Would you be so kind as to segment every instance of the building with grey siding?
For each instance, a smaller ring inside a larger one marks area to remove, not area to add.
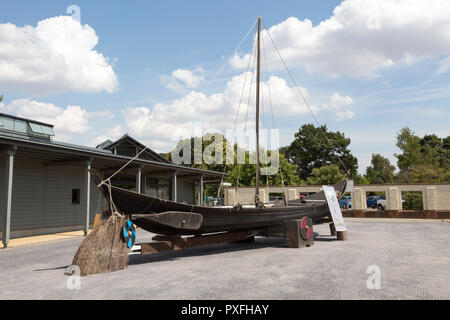
[[[10,238],[76,230],[83,230],[87,233],[96,213],[102,213],[105,202],[90,176],[92,170],[105,178],[110,176],[146,147],[142,144],[126,134],[116,141],[106,141],[94,148],[59,142],[53,139],[53,125],[0,113],[0,228],[3,247],[7,246]],[[203,183],[219,183],[222,173],[183,166],[174,164],[150,149],[145,149],[138,158],[112,179],[114,185],[166,199],[190,203],[203,203]]]

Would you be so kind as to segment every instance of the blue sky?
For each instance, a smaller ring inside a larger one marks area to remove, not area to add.
[[[18,1],[3,3],[0,15],[0,91],[5,97],[1,111],[55,123],[56,139],[92,146],[106,138],[114,139],[126,132],[159,151],[168,151],[174,142],[169,133],[180,128],[189,128],[189,123],[202,120],[207,128],[231,129],[236,109],[236,93],[245,70],[240,67],[252,47],[252,36],[245,41],[234,60],[209,87],[202,89],[222,65],[259,14],[280,48],[297,82],[305,91],[319,121],[333,130],[340,130],[353,140],[350,147],[359,160],[360,172],[364,172],[372,153],[381,153],[395,163],[395,134],[406,125],[418,134],[435,133],[442,137],[450,135],[449,123],[450,81],[450,8],[446,2],[437,0],[428,2],[402,0],[396,4],[383,0],[369,10],[361,2],[343,1],[115,1]],[[280,129],[280,145],[288,145],[301,125],[313,121],[294,89],[287,74],[277,63],[267,44],[269,65],[270,85],[279,92],[280,103],[274,101],[276,126]],[[72,15],[65,11],[71,4],[80,7],[80,22],[73,23],[66,19],[45,19]]]

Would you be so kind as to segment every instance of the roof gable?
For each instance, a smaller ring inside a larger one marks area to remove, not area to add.
[[[96,147],[100,149],[109,150],[113,153],[126,156],[133,157],[143,150],[146,146],[133,138],[127,134],[124,135],[116,141],[112,142],[111,140],[107,140]],[[147,148],[138,158],[144,159],[167,163],[171,163],[171,162],[156,152],[147,147]]]

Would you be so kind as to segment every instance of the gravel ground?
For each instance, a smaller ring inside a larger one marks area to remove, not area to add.
[[[80,289],[69,289],[67,285],[68,276],[64,275],[65,268],[70,264],[81,239],[73,239],[38,245],[0,250],[0,299],[214,299],[445,299],[450,299],[450,222],[435,220],[364,219],[347,218],[348,241],[340,242],[330,237],[328,225],[315,226],[316,237],[314,246],[301,249],[286,248],[284,239],[274,238],[257,238],[255,243],[245,244],[222,244],[148,256],[132,255],[127,270],[106,274],[95,275],[80,278]],[[377,285],[371,270],[379,270],[379,289],[369,289],[366,282]],[[138,229],[138,242],[146,242],[153,236]]]

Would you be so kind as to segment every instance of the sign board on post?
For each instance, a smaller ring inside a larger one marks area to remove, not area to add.
[[[332,218],[336,231],[346,231],[346,227],[345,224],[340,207],[339,202],[336,196],[336,192],[334,188],[335,187],[327,186],[323,186],[323,190],[330,210]]]

